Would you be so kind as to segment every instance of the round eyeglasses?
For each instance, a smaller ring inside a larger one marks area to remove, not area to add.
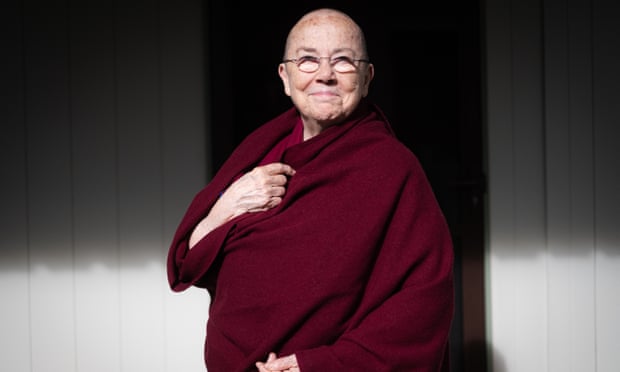
[[[281,62],[284,63],[294,63],[300,71],[308,73],[316,72],[320,66],[321,59],[328,59],[330,65],[333,70],[339,73],[350,73],[356,71],[358,67],[356,63],[360,62],[369,63],[371,62],[366,59],[353,59],[345,56],[333,57],[335,58],[327,57],[304,56],[296,59],[286,59]]]

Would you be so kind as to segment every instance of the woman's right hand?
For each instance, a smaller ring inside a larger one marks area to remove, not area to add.
[[[270,163],[256,168],[240,177],[227,188],[213,206],[208,214],[195,228],[190,237],[189,244],[190,249],[212,230],[240,215],[247,212],[253,213],[268,210],[280,204],[285,193],[288,178],[295,174],[295,170],[289,165],[282,163]]]
[[[272,163],[257,167],[245,174],[237,180],[223,193],[218,201],[225,205],[232,212],[234,217],[246,212],[257,212],[270,209],[280,204],[285,193],[288,177],[293,176],[295,172],[289,165],[281,163]]]

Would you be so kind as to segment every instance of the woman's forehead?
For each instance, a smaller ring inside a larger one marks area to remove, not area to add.
[[[328,46],[324,46],[321,48],[307,47],[302,45],[298,48],[292,50],[293,53],[297,55],[304,54],[312,54],[329,55],[338,54],[355,56],[357,52],[355,49],[347,47],[339,47],[329,48]]]
[[[300,27],[295,29],[291,36],[289,50],[307,49],[328,50],[343,49],[348,49],[359,52],[361,45],[361,40],[359,34],[352,25],[342,22],[335,23],[319,22],[314,22],[306,24],[304,23],[297,25]]]

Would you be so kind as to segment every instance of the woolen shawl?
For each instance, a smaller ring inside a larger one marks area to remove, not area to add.
[[[281,205],[264,212],[246,213],[215,229],[188,251],[188,239],[194,227],[208,212],[220,193],[239,175],[252,169],[278,143],[289,134],[300,119],[296,109],[292,108],[257,129],[240,144],[205,188],[194,197],[173,238],[168,257],[168,276],[171,289],[179,292],[191,286],[207,288],[211,299],[206,333],[205,360],[209,372],[255,371],[254,362],[264,361],[271,350],[282,356],[295,353],[302,372],[322,371],[439,371],[446,368],[446,349],[453,312],[453,254],[449,230],[422,168],[414,154],[397,139],[379,108],[363,100],[357,111],[344,123],[330,127],[313,138],[290,147],[283,153],[282,160],[297,171],[290,179]]]

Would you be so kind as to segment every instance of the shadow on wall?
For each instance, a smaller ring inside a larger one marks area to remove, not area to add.
[[[579,238],[566,232],[565,236],[557,236],[553,239],[543,233],[541,227],[541,232],[537,238],[528,238],[521,236],[517,239],[514,237],[506,237],[502,239],[497,237],[493,238],[493,250],[491,255],[498,260],[511,260],[517,262],[530,260],[540,257],[548,256],[560,259],[569,259],[578,258],[591,260],[597,257],[613,259],[620,259],[620,242],[614,242],[610,241],[605,244],[604,240],[594,235]]]
[[[464,355],[464,365],[466,370],[478,372],[478,371],[507,372],[503,358],[492,346],[484,341],[475,340],[465,344],[463,349]],[[485,355],[489,356],[488,360],[482,361],[477,356],[479,355]]]

